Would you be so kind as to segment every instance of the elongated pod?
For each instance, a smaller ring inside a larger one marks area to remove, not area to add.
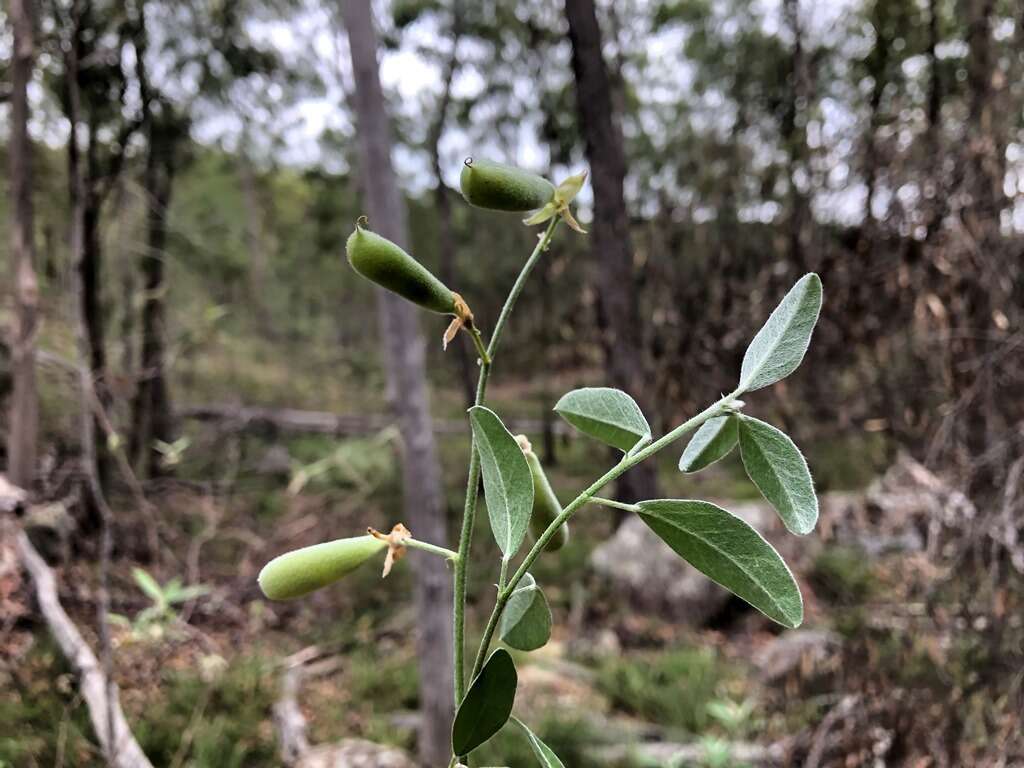
[[[377,284],[428,310],[442,314],[456,314],[456,295],[428,270],[395,243],[365,228],[365,217],[358,221],[346,244],[347,259],[358,274]]]
[[[524,447],[524,453],[533,478],[534,490],[534,504],[530,522],[531,535],[537,540],[547,528],[562,513],[562,507],[549,482],[537,455],[528,447]],[[545,547],[545,551],[557,551],[567,544],[569,537],[568,523],[561,526]],[[525,438],[520,438],[521,445],[525,442]]]
[[[473,206],[495,210],[514,212],[525,212],[542,208],[554,198],[555,188],[552,183],[540,176],[515,167],[486,160],[467,158],[460,176],[460,185],[463,196]]]
[[[299,549],[278,556],[265,565],[258,577],[258,583],[265,596],[274,600],[285,600],[299,597],[335,582],[387,547],[387,543],[371,536],[363,536],[336,540]]]

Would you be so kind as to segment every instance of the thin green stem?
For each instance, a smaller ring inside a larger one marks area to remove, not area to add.
[[[464,508],[454,580],[454,668],[456,704],[460,704],[466,693],[465,675],[465,613],[468,564],[475,520],[480,473],[479,457],[476,450],[475,440],[471,440],[471,452]],[[485,401],[487,385],[492,365],[505,325],[530,273],[549,246],[560,219],[555,217],[551,221],[524,265],[506,299],[494,328],[488,347],[481,356],[481,366],[475,398],[475,405],[482,405]]]
[[[557,531],[581,508],[590,501],[605,503],[609,500],[595,496],[607,484],[616,479],[631,468],[658,452],[701,424],[725,411],[742,391],[735,390],[635,454],[628,454],[565,507],[561,513],[537,539],[523,561],[500,592],[482,637],[472,673],[474,678],[480,672],[503,609],[520,581]]]
[[[630,512],[636,512],[641,508],[636,505],[620,502],[612,499],[608,499],[603,497],[594,496],[590,498],[591,502],[605,506]]]
[[[507,557],[503,557],[501,562],[498,586],[498,591],[500,592],[504,589],[507,579],[508,574],[509,558]]]
[[[490,365],[491,361],[490,355],[484,344],[482,336],[480,332],[474,325],[468,329],[477,352],[480,358],[482,364]]]
[[[417,539],[409,538],[404,541],[404,545],[408,547],[428,552],[442,557],[454,562],[458,561],[459,557],[458,553],[443,547],[428,543]]]

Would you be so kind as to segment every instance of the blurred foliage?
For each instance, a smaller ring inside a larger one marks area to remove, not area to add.
[[[598,668],[597,687],[610,701],[616,709],[659,724],[665,727],[681,729],[691,733],[701,733],[709,723],[708,706],[715,699],[720,686],[728,676],[728,672],[713,649],[680,647],[657,653],[637,653],[602,660]]]

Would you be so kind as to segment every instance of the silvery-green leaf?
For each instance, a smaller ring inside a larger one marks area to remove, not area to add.
[[[542,741],[521,721],[514,716],[510,719],[523,730],[542,768],[566,768],[561,761],[550,748]]]
[[[627,394],[615,388],[579,388],[564,395],[553,409],[567,421],[582,432],[626,453],[643,439],[649,439],[651,435],[650,426],[636,402]]]
[[[728,455],[736,444],[738,439],[737,423],[735,416],[729,415],[710,419],[701,426],[688,443],[679,461],[679,470],[688,473],[696,472],[718,461]]]
[[[777,511],[784,524],[791,532],[802,535],[812,531],[818,519],[818,503],[809,469],[800,451],[786,434],[766,423],[748,416],[739,416],[739,443],[742,460],[748,476]]]
[[[473,681],[456,714],[452,731],[452,746],[455,755],[466,755],[496,734],[508,720],[514,703],[517,685],[517,673],[512,659],[507,650],[499,648],[492,653],[479,675]]]
[[[773,547],[754,529],[739,517],[709,502],[689,500],[655,500],[638,503],[639,515],[650,528],[678,554],[711,579],[735,594],[776,622],[791,628],[799,626],[803,617],[802,599],[797,584],[785,563]]]
[[[747,349],[742,362],[739,389],[743,391],[753,391],[777,382],[792,373],[800,364],[808,347],[813,329],[817,321],[822,301],[822,284],[817,274],[809,273],[797,282],[772,313],[765,324],[756,335]]]
[[[527,651],[535,650],[545,645],[550,638],[552,621],[550,609],[544,594],[531,575],[527,574],[518,584],[503,611],[499,628],[499,636],[505,644],[518,650]]]
[[[480,405],[469,409],[471,424],[481,462],[485,498],[493,534],[505,558],[511,558],[519,548],[526,532],[532,510],[534,493],[532,476],[522,449],[497,416],[490,410]]]

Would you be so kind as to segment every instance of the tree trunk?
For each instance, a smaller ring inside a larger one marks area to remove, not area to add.
[[[28,128],[27,86],[32,74],[34,52],[32,6],[31,0],[11,0],[9,10],[14,39],[11,65],[11,132],[8,149],[12,210],[11,233],[11,272],[15,277],[15,310],[11,341],[11,364],[13,383],[8,451],[9,477],[15,485],[30,489],[34,479],[38,431],[38,402],[35,373],[35,341],[38,319],[38,285],[34,267],[34,246],[31,149]]]
[[[147,152],[143,183],[146,202],[147,245],[140,264],[144,294],[141,318],[141,372],[132,409],[132,455],[142,475],[152,477],[162,473],[161,454],[155,448],[155,441],[169,443],[174,441],[173,411],[166,375],[166,335],[165,302],[167,288],[164,275],[168,215],[176,163],[177,146],[181,136],[181,127],[174,118],[170,105],[165,103],[159,116],[154,114],[153,107],[156,96],[150,86],[146,64],[148,45],[144,4],[140,4],[135,30],[136,63],[147,142]]]
[[[399,425],[404,449],[402,460],[404,513],[415,536],[443,546],[447,540],[440,470],[431,422],[425,372],[425,352],[415,308],[401,299],[378,288],[377,297],[379,333],[387,371],[388,393]],[[355,83],[354,101],[359,131],[361,178],[366,209],[374,230],[404,246],[407,239],[406,211],[391,162],[391,132],[379,78],[376,33],[373,25],[370,0],[348,0],[342,3],[342,13],[348,33]],[[453,602],[451,578],[445,561],[419,551],[410,554],[417,576],[415,580],[422,717],[419,736],[420,761],[427,766],[446,766],[450,752],[450,728],[454,713],[451,606]]]
[[[629,221],[624,195],[625,162],[622,135],[613,111],[610,77],[602,53],[602,41],[593,0],[566,0],[565,7],[572,47],[572,64],[575,77],[577,109],[594,191],[594,220],[589,238],[600,270],[598,308],[607,368],[613,385],[631,394],[643,408],[645,372],[638,299],[633,265]],[[622,477],[618,483],[617,494],[627,501],[657,498],[656,464],[648,461]]]
[[[133,455],[142,474],[151,477],[161,474],[160,452],[154,448],[155,441],[174,442],[172,405],[166,375],[166,340],[164,259],[166,250],[167,220],[173,181],[173,147],[159,144],[150,147],[144,183],[147,201],[147,246],[140,265],[144,290],[144,299],[141,317],[141,371],[133,407]]]

